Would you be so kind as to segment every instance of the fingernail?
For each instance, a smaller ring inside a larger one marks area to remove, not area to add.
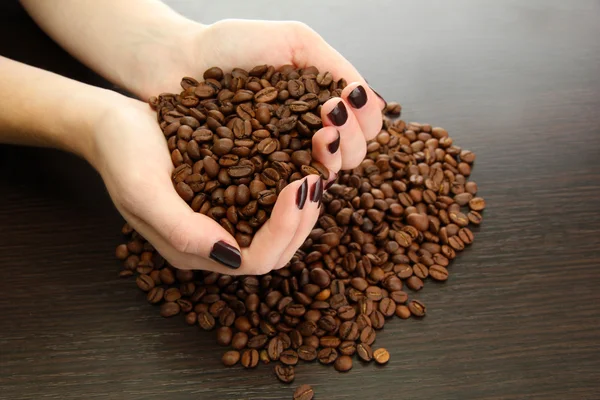
[[[339,149],[340,141],[340,135],[338,130],[337,133],[337,138],[332,142],[328,145],[328,149],[331,154],[333,154]]]
[[[328,117],[334,125],[339,126],[343,125],[347,121],[348,115],[347,110],[343,102],[344,101],[339,101],[337,105],[333,109],[333,110],[328,113]]]
[[[326,184],[324,190],[327,190],[336,182],[337,178],[337,174],[333,174],[332,180]]]
[[[218,241],[220,242],[215,243],[210,254],[210,258],[230,268],[235,269],[239,268],[241,264],[241,256],[239,250],[236,248],[223,241]]]
[[[320,177],[313,185],[311,189],[311,201],[314,202],[320,202],[321,199],[323,194],[323,181]]]
[[[302,184],[298,190],[296,199],[296,203],[299,209],[302,210],[305,204],[307,198],[308,190],[308,184],[306,179],[305,178]]]
[[[384,106],[385,109],[387,106],[387,101],[376,91],[370,86],[369,86],[372,91],[383,101],[385,105]]]
[[[353,90],[352,90],[348,96],[348,100],[352,107],[356,108],[354,109],[359,109],[365,105],[367,101],[367,95],[365,89],[360,85]]]

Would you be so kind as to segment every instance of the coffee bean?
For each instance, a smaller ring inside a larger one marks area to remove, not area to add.
[[[267,335],[262,334],[260,335],[256,335],[249,339],[248,344],[247,346],[252,349],[260,349],[264,347],[268,340],[268,339]]]
[[[362,361],[369,362],[373,359],[373,352],[369,344],[363,343],[359,343],[356,347],[356,349],[358,356]]]
[[[295,391],[293,396],[293,400],[312,400],[314,396],[314,392],[313,388],[309,385],[304,384],[298,387]]]
[[[284,350],[284,348],[283,343],[279,337],[275,337],[271,339],[267,348],[267,352],[271,360],[275,361],[279,360],[281,354]]]
[[[346,355],[342,355],[336,360],[334,364],[334,368],[339,372],[346,372],[352,369],[352,359],[351,357]]]
[[[375,342],[376,335],[375,330],[370,326],[366,326],[361,332],[359,339],[361,343],[365,343],[369,345],[373,344],[374,340]]]
[[[423,287],[423,281],[419,278],[418,277],[414,275],[407,279],[406,283],[408,287],[412,290],[417,291],[422,289]]]
[[[429,226],[429,220],[426,215],[422,214],[414,213],[407,216],[407,223],[414,227],[420,231],[422,231],[422,232],[427,230]]]
[[[298,357],[301,359],[305,361],[312,361],[316,359],[317,357],[317,351],[315,347],[308,345],[303,345],[298,348]]]
[[[161,302],[163,300],[164,292],[165,292],[164,288],[160,287],[154,287],[148,292],[147,297],[147,301],[152,304],[156,304]]]
[[[160,315],[163,317],[168,318],[177,315],[180,311],[180,307],[177,303],[173,302],[166,302],[161,305],[160,310]]]
[[[338,354],[335,348],[327,347],[329,348],[324,348],[318,351],[318,352],[317,356],[320,363],[326,365],[333,364],[336,360],[338,358]]]
[[[246,333],[242,332],[238,332],[233,335],[233,336],[231,340],[231,345],[234,349],[239,350],[241,350],[245,348],[248,342],[248,336]]]
[[[259,354],[257,350],[255,349],[246,349],[242,354],[241,359],[241,363],[244,367],[245,368],[254,368],[258,365],[259,359]]]
[[[292,366],[284,366],[280,364],[277,364],[274,369],[276,377],[282,382],[285,383],[290,383],[294,381],[295,375],[294,367]]]
[[[404,305],[398,305],[396,308],[396,316],[397,316],[403,319],[406,319],[410,317],[411,313],[408,307]]]
[[[385,364],[389,361],[390,357],[389,353],[386,349],[382,348],[378,348],[380,349],[376,349],[373,353],[373,357],[378,364]]]
[[[434,279],[438,281],[446,281],[448,278],[448,272],[446,268],[440,265],[434,264],[433,265],[429,267],[429,275]]]
[[[143,274],[142,274],[137,277],[136,282],[137,286],[142,290],[146,292],[150,291],[155,285],[154,281],[150,276]]]
[[[287,349],[282,352],[279,359],[281,363],[282,363],[286,365],[296,365],[298,362],[299,357],[297,352],[291,349]]]
[[[416,300],[412,300],[408,303],[408,307],[412,315],[414,315],[418,317],[424,317],[426,313],[426,309],[424,304]]]
[[[228,367],[235,366],[233,365],[237,364],[240,359],[240,353],[237,351],[231,350],[233,351],[228,351],[223,354],[222,360],[223,364]]]
[[[390,298],[385,298],[383,299],[382,299],[379,305],[379,310],[383,315],[384,317],[388,317],[388,318],[394,315],[396,309],[396,305],[392,299]]]
[[[216,332],[217,332],[217,343],[222,346],[228,346],[231,344],[233,333],[231,329],[231,328],[224,326],[223,327],[219,327]]]
[[[212,330],[215,326],[215,320],[213,316],[210,313],[206,312],[202,312],[198,314],[198,323],[201,328],[207,331]]]
[[[468,202],[469,206],[472,211],[476,211],[478,212],[484,210],[485,206],[485,201],[483,198],[479,197],[474,197]]]

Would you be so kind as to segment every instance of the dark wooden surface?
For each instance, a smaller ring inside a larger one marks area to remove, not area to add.
[[[488,205],[483,226],[476,233],[476,242],[453,263],[451,279],[444,285],[429,284],[417,297],[426,302],[430,314],[423,320],[389,322],[376,342],[392,351],[392,359],[385,368],[357,364],[348,375],[314,364],[301,364],[293,387],[277,383],[268,366],[252,371],[222,368],[213,335],[186,326],[181,319],[162,319],[130,280],[118,279],[113,252],[120,239],[121,218],[113,208],[97,174],[81,160],[53,151],[0,146],[0,399],[287,399],[299,383],[313,384],[319,399],[600,399],[600,35],[600,3],[596,1],[386,1],[274,2],[198,2],[173,0],[168,3],[184,14],[208,23],[222,18],[298,19],[307,22],[350,59],[386,99],[402,102],[404,119],[444,126],[459,145],[477,152],[474,176]],[[2,5],[0,53],[101,85],[106,85],[51,44],[15,6]]]

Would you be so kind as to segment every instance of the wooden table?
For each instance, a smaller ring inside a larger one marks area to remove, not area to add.
[[[386,99],[401,101],[405,120],[427,122],[447,128],[458,145],[477,152],[474,178],[488,204],[483,225],[476,233],[476,242],[453,263],[451,279],[444,285],[430,284],[417,296],[427,304],[429,313],[425,320],[391,321],[378,337],[378,345],[391,349],[392,359],[386,367],[356,365],[348,375],[314,364],[298,366],[296,382],[291,388],[277,382],[269,366],[250,371],[224,368],[219,361],[222,351],[214,342],[214,336],[186,326],[181,319],[162,319],[130,279],[118,279],[113,247],[119,243],[121,222],[97,174],[81,160],[53,151],[0,146],[0,399],[288,399],[298,383],[313,384],[319,399],[600,399],[600,39],[600,3],[596,1],[381,1],[360,2],[307,0],[299,3],[267,1],[239,2],[197,2],[172,0],[168,3],[184,14],[207,23],[226,17],[303,20],[349,58]],[[64,54],[38,31],[18,6],[5,4],[0,14],[3,37],[0,53],[99,85],[108,85]]]

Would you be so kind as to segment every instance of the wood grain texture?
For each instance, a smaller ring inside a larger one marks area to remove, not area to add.
[[[0,399],[288,399],[298,384],[313,384],[318,399],[600,399],[600,40],[600,3],[596,1],[380,1],[361,2],[304,0],[301,6],[267,0],[210,2],[172,0],[167,2],[184,14],[207,23],[227,18],[299,19],[309,24],[352,61],[383,97],[403,104],[403,118],[446,127],[457,144],[478,154],[473,176],[488,205],[474,244],[453,263],[447,284],[430,283],[416,296],[427,304],[428,316],[420,321],[391,321],[378,336],[377,345],[389,348],[392,358],[384,368],[356,363],[351,373],[341,374],[316,364],[301,364],[292,387],[277,383],[270,366],[251,371],[223,368],[214,336],[186,326],[181,318],[165,320],[145,300],[133,281],[115,278],[119,267],[112,254],[119,241],[121,220],[95,172],[81,160],[53,151],[0,146]],[[4,5],[1,12],[3,37],[23,40],[1,40],[0,53],[101,85],[107,85],[52,45],[16,6]]]

